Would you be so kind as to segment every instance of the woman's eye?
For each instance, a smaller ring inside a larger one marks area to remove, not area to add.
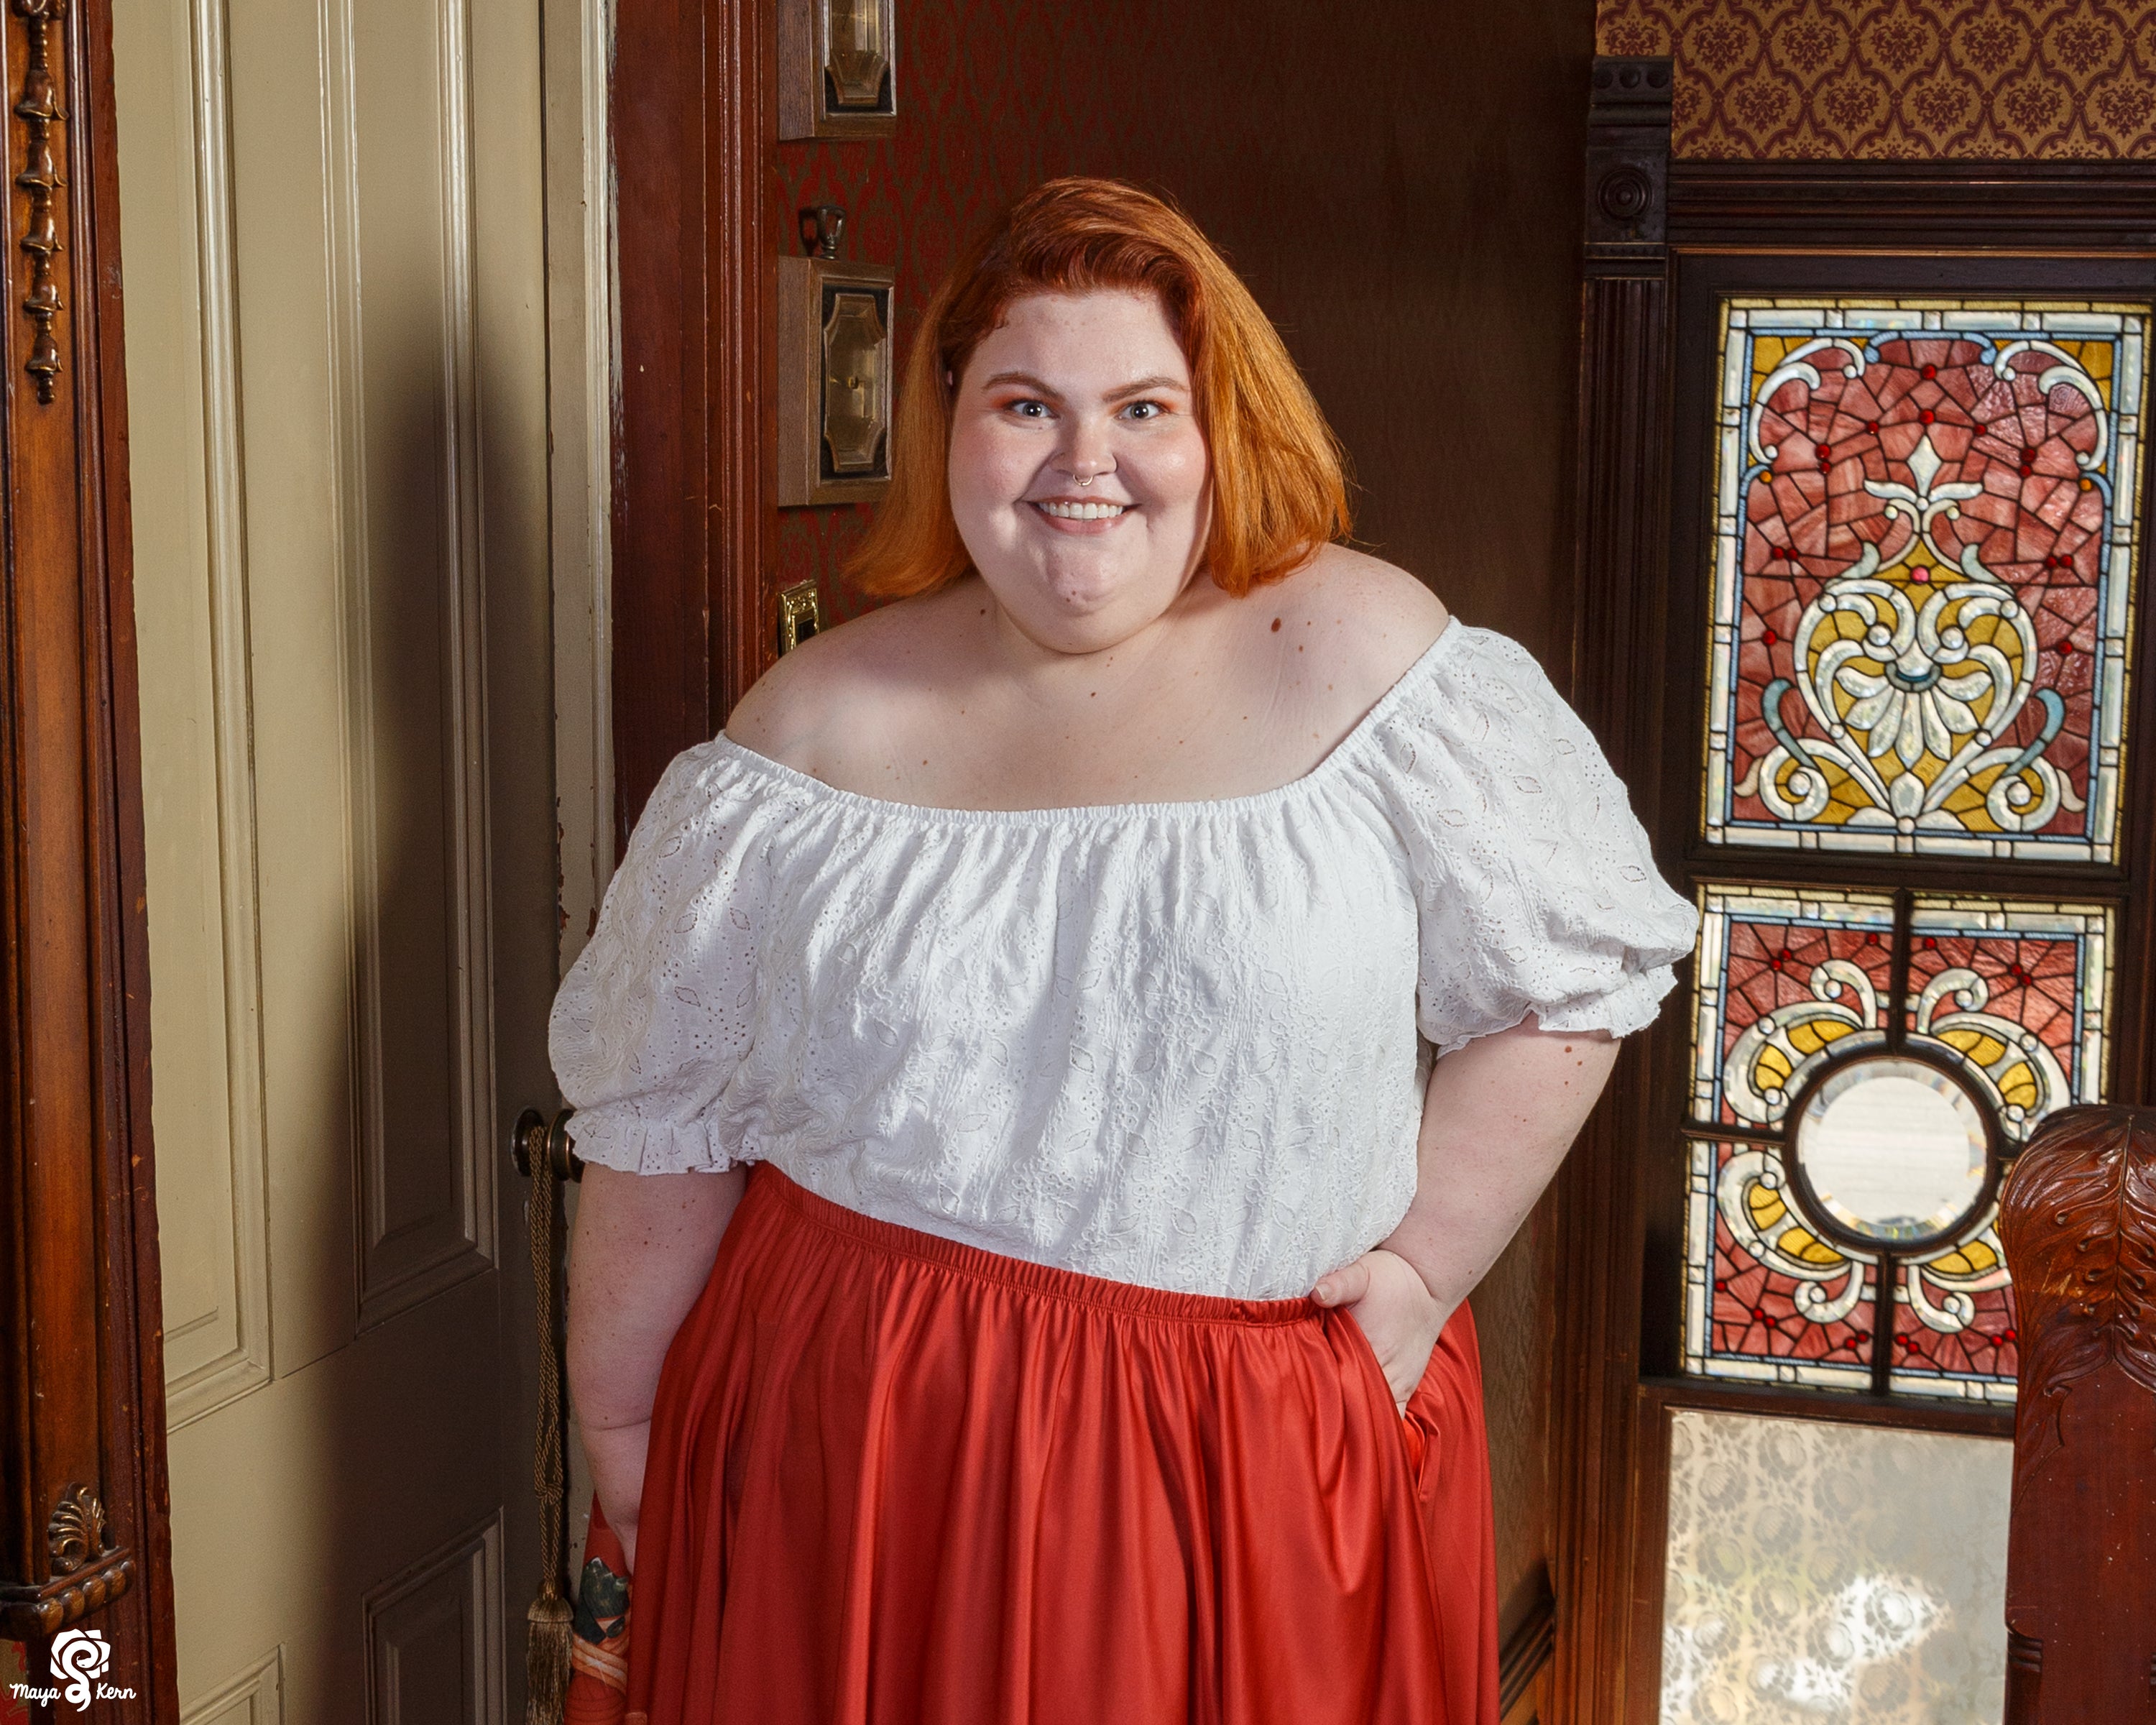
[[[1165,410],[1161,403],[1147,401],[1131,403],[1125,411],[1129,417],[1142,420],[1150,420],[1160,417]]]
[[[1021,417],[1043,418],[1048,417],[1049,410],[1045,404],[1037,400],[1021,400],[1009,404],[1009,411]]]

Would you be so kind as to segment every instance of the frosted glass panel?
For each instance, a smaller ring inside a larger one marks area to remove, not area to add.
[[[2005,1671],[2004,1593],[2012,1446],[2005,1440],[1693,1410],[1673,1413],[1661,1720],[1671,1725],[1995,1725],[2001,1719]]]

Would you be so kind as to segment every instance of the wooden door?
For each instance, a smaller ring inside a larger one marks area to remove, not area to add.
[[[536,1569],[529,1483],[529,1271],[499,1123],[552,1093],[542,1045],[555,951],[541,15],[535,0],[116,0],[115,18],[141,671],[152,1014],[180,1700],[191,1722],[502,1721],[521,1708],[524,1611]]]

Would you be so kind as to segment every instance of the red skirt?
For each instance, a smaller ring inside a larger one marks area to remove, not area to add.
[[[844,1210],[761,1164],[725,1236],[707,1286],[671,1346],[659,1387],[641,1511],[630,1629],[629,1712],[654,1725],[1496,1725],[1493,1526],[1476,1343],[1464,1305],[1448,1327],[1403,1420],[1358,1324],[1305,1299],[1253,1302],[1163,1292],[1008,1258]]]

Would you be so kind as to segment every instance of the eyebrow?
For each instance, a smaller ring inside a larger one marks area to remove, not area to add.
[[[1164,374],[1158,374],[1128,382],[1106,392],[1104,399],[1114,400],[1164,389],[1188,393],[1191,386],[1180,379]],[[1060,398],[1060,393],[1034,374],[1015,371],[998,372],[983,380],[984,388],[1012,383],[1032,388],[1045,396]]]

